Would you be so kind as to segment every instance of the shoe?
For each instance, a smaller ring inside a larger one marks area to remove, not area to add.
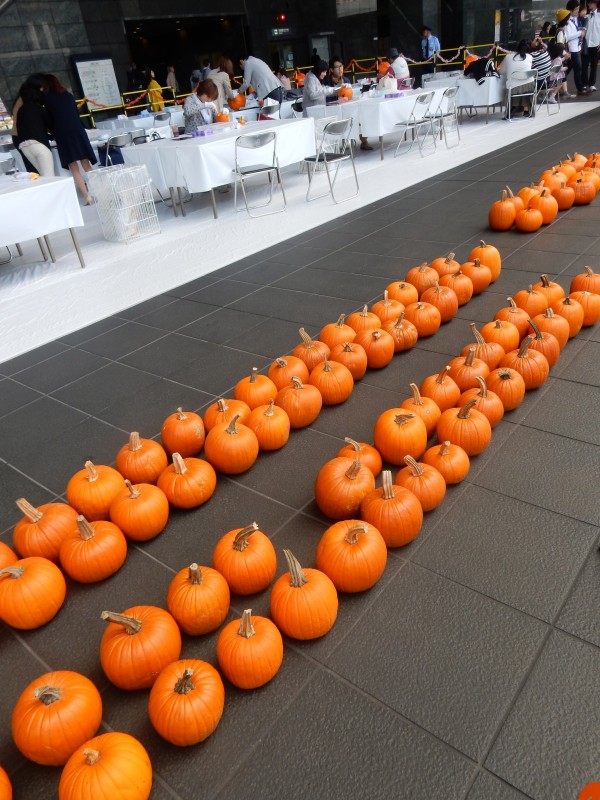
[[[584,96],[588,94],[588,90],[586,89],[582,89],[577,91],[577,96]]]
[[[360,146],[360,149],[366,151],[372,151],[373,149],[373,147],[369,144],[366,142],[362,142]]]
[[[588,87],[588,88],[590,92],[596,92],[597,90],[596,86],[594,85],[592,85]]]
[[[571,99],[577,96],[575,95],[577,94],[565,92],[567,93],[563,93],[560,95],[566,99]]]
[[[556,97],[552,96],[549,96],[547,102],[550,104],[557,104],[558,101],[557,101]]]

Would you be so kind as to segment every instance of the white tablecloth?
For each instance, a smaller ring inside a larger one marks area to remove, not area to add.
[[[398,98],[367,98],[356,101],[351,101],[341,107],[350,114],[353,106],[357,106],[361,132],[365,137],[380,137],[393,132],[398,133],[397,125],[407,121],[414,107],[416,97],[424,91],[413,91]],[[431,107],[432,111],[438,108],[445,87],[437,87],[428,89],[435,92]]]
[[[73,178],[53,177],[40,178],[34,181],[28,180],[15,180],[10,176],[0,177],[0,247],[34,239],[64,229],[82,226],[83,221]]]
[[[156,188],[165,193],[171,187],[185,186],[190,192],[204,192],[231,182],[234,163],[235,140],[239,135],[274,130],[277,135],[277,154],[281,168],[296,163],[315,153],[314,123],[312,119],[294,119],[256,122],[231,131],[225,123],[221,126],[211,126],[216,132],[210,137],[176,140],[166,140],[123,149],[123,156],[126,164],[145,164]],[[246,150],[248,163],[257,160],[257,153]]]

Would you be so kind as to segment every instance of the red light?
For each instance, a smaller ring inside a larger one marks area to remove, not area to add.
[[[277,15],[276,19],[278,22],[282,22],[282,23],[286,21],[286,14],[282,13]]]

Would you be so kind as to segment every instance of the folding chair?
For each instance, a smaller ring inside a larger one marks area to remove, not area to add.
[[[137,129],[131,132],[132,140],[132,145],[138,145],[146,143],[147,139],[147,135],[145,129]]]
[[[458,146],[460,143],[460,132],[458,119],[457,96],[459,87],[455,86],[446,88],[443,94],[441,103],[438,107],[440,128],[440,134],[443,138],[447,148]],[[457,140],[455,144],[450,145],[448,139],[448,133],[456,132]]]
[[[154,115],[154,121],[155,125],[162,125],[166,123],[170,123],[171,119],[171,114],[167,112],[162,112]]]
[[[412,89],[414,84],[415,78],[413,77],[408,77],[406,78],[398,79],[398,90],[408,90]]]
[[[113,166],[113,162],[111,152],[111,148],[114,147],[120,152],[121,148],[132,145],[132,132],[127,132],[109,137],[106,143],[106,166]]]
[[[301,98],[291,104],[291,107],[294,118],[303,118],[303,104]]]
[[[555,95],[556,103],[549,103],[550,92],[560,86],[563,82],[562,73],[562,67],[559,65],[551,67],[550,71],[546,77],[540,84],[537,89],[536,98],[536,111],[545,104],[549,115],[560,112],[560,93],[558,90]],[[556,106],[555,110],[551,111],[551,106]]]
[[[423,155],[423,149],[425,141],[428,135],[432,134],[433,145],[435,150],[437,146],[436,140],[437,136],[434,130],[434,121],[430,113],[430,107],[436,91],[429,91],[417,95],[412,109],[410,114],[404,122],[396,123],[396,126],[402,128],[402,136],[397,146],[394,157],[398,156],[399,152],[407,137],[409,130],[412,134],[412,140],[406,152],[409,152],[416,140],[421,155]],[[425,134],[421,138],[421,130],[425,127]]]
[[[258,119],[275,119],[280,118],[280,106],[277,102],[273,104],[263,105],[258,114]]]
[[[535,107],[537,91],[536,85],[537,77],[537,69],[517,71],[508,76],[506,86],[507,94],[506,98],[505,117],[509,121],[512,119],[511,112],[512,97],[522,99],[530,97],[530,106],[529,117],[535,116]],[[519,88],[532,82],[532,88],[524,92],[517,91]]]
[[[277,139],[275,131],[267,131],[262,133],[239,135],[235,141],[235,167],[233,171],[235,176],[234,191],[234,206],[236,211],[241,211],[237,204],[237,188],[239,180],[242,190],[246,211],[250,217],[259,217],[279,213],[285,210],[287,204],[276,152]],[[245,182],[250,177],[264,174],[268,176],[269,186],[269,196],[266,202],[251,206],[248,203]],[[273,177],[274,173],[281,189],[283,198],[283,208],[259,214],[251,214],[253,209],[265,207],[271,203],[273,196]],[[267,163],[247,164],[240,164],[240,151],[248,151],[251,150],[263,150],[262,156],[266,156]]]
[[[359,187],[351,142],[349,136],[352,123],[351,119],[329,121],[324,127],[322,137],[315,156],[308,157],[303,160],[307,164],[308,179],[309,183],[306,196],[307,202],[323,197],[330,193],[334,203],[344,202],[358,195]],[[343,161],[350,161],[355,179],[356,191],[351,195],[341,200],[337,199],[334,192],[334,187],[339,171],[339,167]],[[317,195],[311,196],[312,181],[319,166],[324,166],[329,186],[329,191]],[[335,172],[332,180],[330,169],[330,165],[335,165]]]

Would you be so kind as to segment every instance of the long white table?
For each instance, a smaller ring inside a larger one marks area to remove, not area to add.
[[[46,260],[45,243],[52,261],[57,261],[47,236],[54,232],[69,229],[81,266],[85,266],[74,228],[83,226],[83,220],[74,182],[71,177],[42,177],[35,180],[16,180],[11,176],[2,176],[0,182],[0,246],[7,247],[25,241],[37,239],[44,258]]]
[[[454,86],[458,87],[458,93],[456,99],[458,108],[461,112],[466,109],[486,108],[486,125],[489,120],[489,109],[504,105],[505,93],[505,81],[498,77],[488,76],[480,83],[473,79],[462,75],[453,77],[447,76],[441,76],[436,80],[427,81],[426,88],[431,89]]]
[[[163,140],[123,149],[122,153],[126,164],[145,164],[156,188],[162,192],[170,192],[173,198],[173,189],[185,188],[192,193],[210,191],[213,204],[213,215],[217,216],[214,188],[232,182],[234,163],[235,141],[239,135],[271,131],[275,131],[277,135],[277,156],[281,167],[297,163],[316,152],[313,120],[309,118],[302,119],[258,121],[233,129],[231,125],[226,123],[206,127],[213,131],[212,135],[198,138]],[[241,163],[253,163],[256,159],[256,153],[245,150],[240,158]]]

